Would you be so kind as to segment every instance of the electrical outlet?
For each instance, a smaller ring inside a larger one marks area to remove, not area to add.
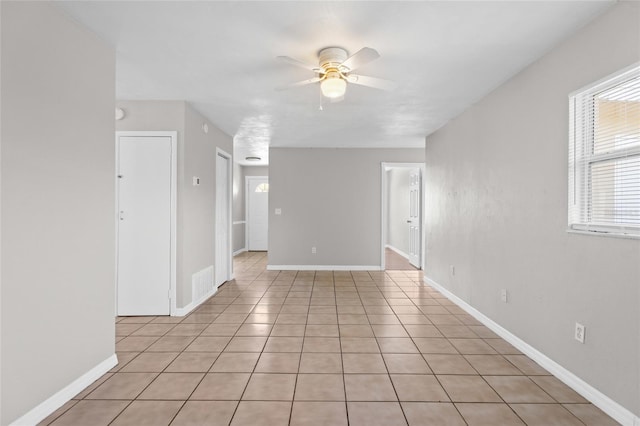
[[[586,327],[585,326],[581,324],[576,322],[575,327],[575,336],[574,334],[575,340],[576,340],[584,344],[585,340]]]
[[[450,265],[450,272],[451,276],[455,276],[455,267],[454,265]]]
[[[501,300],[502,302],[507,303],[508,301],[508,294],[507,289],[501,289]]]
[[[282,213],[282,209],[280,208],[275,208],[275,215],[281,215]]]
[[[316,254],[316,248],[314,245],[311,249],[311,253],[314,254]]]

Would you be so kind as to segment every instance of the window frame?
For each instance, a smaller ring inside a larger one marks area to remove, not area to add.
[[[601,223],[595,222],[589,217],[592,213],[589,207],[592,194],[592,187],[591,166],[603,162],[640,156],[640,145],[624,149],[612,150],[600,153],[594,153],[595,141],[595,103],[586,99],[595,97],[600,93],[623,83],[640,77],[640,61],[632,65],[569,94],[569,122],[568,193],[568,232],[572,232],[584,234],[628,238],[640,238],[640,225]],[[586,114],[580,116],[581,109],[587,101]]]

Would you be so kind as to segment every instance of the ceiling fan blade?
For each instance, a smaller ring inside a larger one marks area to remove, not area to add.
[[[280,91],[285,90],[296,87],[302,86],[319,82],[322,80],[320,77],[315,77],[309,79],[282,86],[276,88],[276,90]]]
[[[374,49],[367,47],[365,47],[360,50],[345,60],[341,65],[347,68],[352,71],[380,57],[379,53]]]
[[[347,75],[347,81],[350,83],[374,88],[389,91],[394,90],[397,86],[396,82],[379,78],[367,76],[352,74]]]
[[[324,70],[316,65],[312,65],[287,56],[277,56],[276,59],[282,62],[299,67],[310,70],[317,73],[324,73]]]

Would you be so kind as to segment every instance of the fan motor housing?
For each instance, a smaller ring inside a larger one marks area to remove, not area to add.
[[[319,65],[324,68],[330,65],[336,66],[342,63],[348,58],[348,54],[346,50],[342,48],[338,47],[329,47],[323,49],[319,51],[318,55],[319,59]]]

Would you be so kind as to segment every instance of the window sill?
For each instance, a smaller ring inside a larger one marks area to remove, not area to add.
[[[567,233],[586,235],[593,236],[605,237],[614,238],[629,239],[633,239],[640,240],[640,234],[635,234],[621,233],[612,231],[608,232],[600,231],[590,231],[575,229],[567,229]]]

